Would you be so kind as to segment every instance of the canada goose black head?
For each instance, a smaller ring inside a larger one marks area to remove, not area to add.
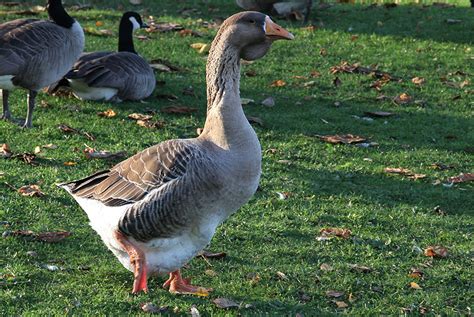
[[[124,13],[121,19],[119,27],[119,46],[118,51],[127,51],[136,54],[133,43],[133,31],[134,31],[140,28],[144,28],[148,27],[146,23],[143,22],[141,16],[135,12],[130,11]]]
[[[48,0],[47,9],[48,14],[51,20],[55,22],[57,24],[63,27],[67,28],[71,28],[75,21],[73,18],[68,15],[68,14],[65,10],[62,4],[62,0]]]

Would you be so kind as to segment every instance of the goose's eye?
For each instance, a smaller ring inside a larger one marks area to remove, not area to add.
[[[250,22],[248,23],[255,24],[256,22],[256,21],[252,19],[248,21]]]

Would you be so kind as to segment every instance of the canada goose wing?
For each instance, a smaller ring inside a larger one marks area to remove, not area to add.
[[[212,165],[212,161],[205,152],[196,145],[188,141],[182,140],[169,140],[142,151],[118,164],[109,170],[100,172],[80,180],[65,184],[75,196],[97,200],[108,206],[119,206],[136,203],[141,200],[152,191],[163,186],[168,182],[185,177],[190,171],[190,167],[194,170],[200,166],[204,167]]]
[[[101,51],[97,52],[86,52],[81,54],[81,55],[73,67],[73,70],[80,68],[84,63],[87,63],[93,60],[105,57],[106,56],[115,53],[112,51]]]
[[[130,77],[135,77],[146,76],[142,73],[150,66],[141,57],[135,54],[127,52],[119,52],[110,54],[78,64],[76,68],[65,76],[69,79],[79,79],[83,81],[88,85],[94,87],[106,87],[120,89],[125,89],[130,82]]]
[[[39,21],[39,19],[19,19],[11,21],[1,24],[0,25],[0,37],[1,37],[10,31],[23,26],[30,23],[37,21]]]
[[[41,54],[49,47],[61,47],[64,42],[65,34],[63,28],[52,22],[43,20],[27,20],[30,22],[20,21],[15,23],[15,28],[7,27],[9,31],[4,33],[0,38],[0,75],[16,75],[17,71],[21,71],[25,62],[33,57]]]

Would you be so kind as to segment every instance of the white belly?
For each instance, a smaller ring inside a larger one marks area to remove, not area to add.
[[[217,227],[223,219],[215,216],[209,219],[202,219],[201,225],[190,231],[186,231],[180,237],[154,239],[147,242],[143,242],[137,241],[132,238],[129,239],[140,248],[145,254],[147,264],[148,274],[165,274],[179,269],[189,261],[211,241]],[[106,246],[110,249],[125,268],[133,272],[133,268],[130,263],[129,255],[121,247],[114,237],[114,233],[118,228],[118,223],[123,214],[128,210],[129,206],[111,207],[105,206],[96,200],[74,197],[79,204],[86,212],[89,218],[91,227],[99,234]]]
[[[69,79],[68,80],[70,83],[71,88],[73,89],[74,95],[78,98],[82,100],[96,100],[94,101],[103,100],[108,101],[117,95],[118,89],[113,88],[101,87],[91,87],[79,80]]]
[[[13,84],[12,80],[14,76],[12,75],[4,75],[0,76],[0,89],[11,90],[15,89],[15,87]]]

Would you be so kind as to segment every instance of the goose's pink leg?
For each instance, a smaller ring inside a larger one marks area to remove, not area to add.
[[[210,288],[206,288],[192,285],[190,279],[183,279],[181,275],[180,270],[175,271],[170,273],[170,277],[163,285],[164,288],[169,288],[170,293],[179,294],[191,294],[201,296],[208,296],[210,291],[213,290]]]
[[[132,293],[137,293],[141,291],[148,292],[147,281],[147,269],[146,265],[145,256],[142,250],[134,244],[127,239],[127,237],[118,231],[115,231],[115,238],[121,246],[129,255],[131,264],[134,268],[134,281]]]

